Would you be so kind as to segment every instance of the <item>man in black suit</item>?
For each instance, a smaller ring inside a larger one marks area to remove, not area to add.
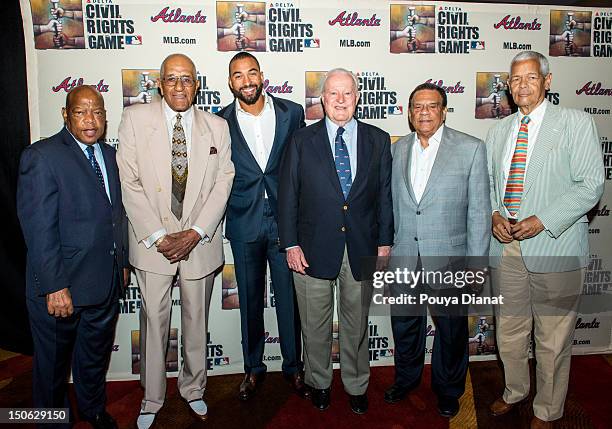
[[[390,138],[387,133],[373,126],[357,121],[353,117],[359,96],[357,78],[344,68],[328,71],[323,87],[322,100],[326,118],[295,133],[285,151],[281,166],[279,193],[279,224],[281,247],[287,248],[287,263],[294,272],[294,280],[302,324],[305,352],[305,382],[314,388],[312,398],[314,405],[322,411],[329,406],[332,377],[332,360],[331,356],[334,285],[337,285],[339,322],[340,363],[344,388],[350,396],[351,409],[358,414],[365,413],[368,405],[366,393],[369,379],[369,359],[367,325],[371,289],[360,282],[371,279],[364,258],[389,255],[393,238],[393,219],[391,189],[391,167]]]
[[[301,106],[291,101],[273,97],[263,91],[263,74],[256,58],[248,52],[240,52],[233,57],[229,65],[229,86],[236,99],[218,114],[228,121],[231,136],[232,158],[236,172],[226,214],[226,237],[230,240],[234,261],[240,306],[242,341],[245,377],[240,386],[239,395],[240,400],[248,400],[254,395],[266,372],[266,366],[263,362],[264,345],[264,298],[266,274],[266,261],[269,265],[273,287],[281,351],[283,358],[282,369],[285,376],[299,395],[307,394],[303,381],[300,328],[291,274],[279,246],[277,221],[278,217],[278,206],[277,202],[280,158],[287,142],[295,130],[304,126],[304,112]]]
[[[21,157],[17,196],[17,210],[28,250],[26,280],[27,303],[34,345],[33,382],[33,407],[69,407],[66,382],[71,365],[80,415],[95,428],[117,428],[116,422],[105,410],[105,376],[113,343],[120,292],[128,277],[127,266],[126,217],[122,204],[119,178],[114,148],[98,141],[105,132],[106,114],[101,94],[88,85],[74,88],[67,96],[65,107],[62,111],[65,127],[58,134],[33,144],[25,149]]]

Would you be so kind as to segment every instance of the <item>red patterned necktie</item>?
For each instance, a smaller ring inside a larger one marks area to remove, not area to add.
[[[506,186],[503,202],[511,217],[515,217],[520,207],[521,200],[523,193],[526,167],[528,143],[528,124],[531,120],[527,115],[522,118],[517,138],[515,150],[512,158]]]

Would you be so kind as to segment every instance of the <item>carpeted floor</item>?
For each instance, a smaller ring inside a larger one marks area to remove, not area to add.
[[[523,405],[504,416],[493,418],[488,413],[488,406],[503,390],[502,372],[496,361],[471,362],[465,393],[461,400],[461,412],[450,421],[439,416],[436,410],[436,398],[429,388],[430,372],[427,365],[421,386],[400,403],[388,406],[383,400],[383,392],[393,381],[393,367],[373,367],[368,393],[370,406],[367,415],[358,416],[349,411],[348,398],[342,388],[339,371],[335,372],[330,410],[319,412],[307,401],[293,394],[280,373],[269,373],[261,390],[251,402],[244,403],[237,400],[237,387],[242,379],[241,375],[218,376],[210,377],[205,398],[209,407],[209,420],[204,423],[197,421],[190,415],[187,404],[178,395],[175,378],[169,380],[166,402],[156,421],[155,429],[214,428],[232,429],[237,428],[310,429],[324,428],[343,429],[348,428],[397,429],[421,428],[436,429],[469,429],[473,428],[518,429],[527,428],[532,415],[530,404]],[[609,403],[609,391],[612,380],[612,356],[593,355],[589,356],[575,356],[572,361],[572,371],[564,418],[555,423],[555,428],[612,428],[612,408]],[[0,351],[0,407],[27,407],[31,405],[31,358]],[[133,428],[143,391],[136,381],[108,383],[108,410],[118,421],[120,428]],[[81,421],[74,427],[78,429],[90,427]]]

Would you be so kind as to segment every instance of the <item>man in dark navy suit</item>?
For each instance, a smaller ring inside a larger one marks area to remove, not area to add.
[[[305,382],[314,388],[312,395],[313,404],[322,411],[329,406],[332,377],[332,359],[331,354],[334,286],[338,295],[340,362],[344,389],[349,394],[351,410],[358,414],[366,413],[368,406],[366,392],[369,380],[368,314],[371,289],[360,282],[370,279],[373,269],[365,258],[387,257],[390,253],[394,233],[391,191],[391,166],[390,137],[386,132],[353,118],[359,97],[357,77],[346,69],[335,69],[328,72],[321,92],[326,118],[296,132],[286,148],[281,165],[279,193],[279,216],[280,246],[287,249],[287,262],[294,275],[295,288],[301,317],[305,351]]]
[[[279,246],[277,201],[280,159],[287,142],[295,130],[304,126],[304,112],[301,106],[291,101],[273,97],[263,91],[263,74],[256,58],[248,52],[240,52],[233,57],[229,65],[229,86],[236,99],[218,114],[228,121],[231,136],[232,158],[236,172],[226,214],[226,237],[230,240],[234,261],[239,296],[245,377],[240,386],[239,395],[240,400],[248,400],[254,395],[266,372],[266,366],[263,362],[264,344],[264,297],[267,261],[270,267],[270,273],[273,287],[281,351],[283,358],[282,369],[285,376],[299,395],[308,395],[308,390],[304,387],[301,358],[301,344],[300,325],[291,275]]]
[[[126,219],[122,204],[119,178],[114,148],[98,141],[104,133],[106,118],[103,98],[99,92],[88,86],[74,88],[67,96],[65,107],[62,111],[65,127],[58,134],[33,144],[25,149],[21,157],[17,196],[17,209],[27,247],[26,290],[29,315],[34,345],[33,382],[33,407],[68,407],[67,378],[71,365],[80,415],[97,429],[116,428],[116,423],[105,410],[105,376],[113,343],[120,293],[128,278],[127,264]]]

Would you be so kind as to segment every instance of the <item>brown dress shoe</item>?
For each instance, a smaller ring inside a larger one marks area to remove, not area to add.
[[[495,417],[503,415],[511,411],[514,407],[523,402],[524,401],[520,401],[515,403],[510,404],[506,403],[502,397],[500,397],[493,402],[489,407],[491,414]]]
[[[246,401],[253,397],[256,391],[259,386],[263,381],[265,377],[265,372],[260,374],[246,374],[244,379],[240,385],[239,394],[239,400]]]
[[[544,421],[534,416],[530,424],[530,429],[552,429],[553,427],[553,422],[551,421]]]
[[[289,375],[285,375],[285,378],[294,390],[298,395],[304,398],[311,398],[311,389],[305,384],[304,379],[304,374],[302,371],[298,371]]]

